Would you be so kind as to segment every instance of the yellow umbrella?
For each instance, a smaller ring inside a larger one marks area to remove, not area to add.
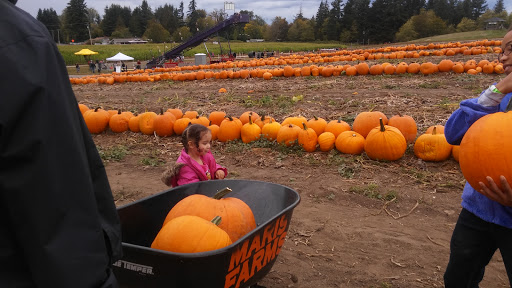
[[[73,54],[77,55],[81,55],[88,56],[97,54],[99,53],[88,49],[83,49]]]

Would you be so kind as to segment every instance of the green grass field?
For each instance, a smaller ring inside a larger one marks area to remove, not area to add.
[[[142,61],[148,60],[170,50],[179,44],[166,43],[164,44],[143,44],[121,45],[59,45],[58,47],[67,65],[74,65],[75,63],[86,64],[88,57],[73,55],[84,47],[100,53],[92,56],[90,59],[96,60],[109,58],[120,52],[133,57]],[[306,42],[302,43],[298,42],[253,42],[249,43],[240,41],[232,42],[223,41],[219,44],[207,43],[208,50],[219,56],[222,46],[223,54],[227,54],[230,45],[231,51],[239,55],[248,53],[252,51],[278,51],[282,52],[299,51],[314,51],[324,48],[345,48],[354,49],[368,47],[355,45],[348,46],[341,43],[333,42],[328,43],[324,42]],[[414,40],[406,43],[414,43],[418,44],[446,42],[468,41],[486,39],[500,39],[506,34],[506,30],[483,30],[481,31],[476,31],[448,34]],[[185,57],[192,57],[197,53],[206,53],[205,45],[201,44],[196,47],[189,49],[184,52]],[[371,45],[372,47],[385,45]]]
[[[151,59],[152,57],[156,57],[167,51],[177,46],[179,44],[164,43],[166,44],[143,44],[121,45],[59,45],[58,47],[67,65],[73,65],[76,63],[85,64],[89,58],[82,56],[74,55],[74,53],[86,48],[99,53],[99,54],[90,56],[90,59],[96,60],[109,58],[120,52],[142,61]],[[223,54],[228,54],[230,45],[231,51],[240,55],[241,53],[246,54],[252,51],[278,51],[282,52],[299,51],[311,51],[323,48],[341,48],[346,47],[340,43],[319,43],[315,42],[309,43],[279,42],[230,42],[228,47],[228,42],[221,42],[220,45],[209,42],[206,45],[209,51],[219,56],[222,46]],[[192,57],[198,53],[207,53],[203,44],[183,52],[186,57]]]

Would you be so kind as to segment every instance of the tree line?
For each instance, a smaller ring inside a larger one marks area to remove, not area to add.
[[[251,11],[243,10],[239,13],[249,14],[250,22],[244,25],[233,26],[221,32],[218,36],[231,40],[263,39],[267,41],[298,41],[302,42],[321,41],[337,41],[345,43],[375,44],[409,40],[447,33],[470,31],[484,28],[486,20],[495,17],[505,19],[505,28],[512,24],[512,13],[508,14],[504,7],[504,0],[498,0],[492,9],[488,7],[486,0],[374,0],[334,0],[330,2],[322,0],[315,15],[310,18],[303,17],[302,7],[297,7],[299,11],[291,22],[281,17],[276,17],[269,23]],[[183,1],[177,6],[166,4],[153,10],[145,0],[138,6],[133,9],[116,4],[105,7],[103,17],[93,8],[88,8],[84,0],[70,0],[60,16],[53,8],[39,10],[36,18],[46,26],[56,42],[84,42],[98,37],[121,38],[139,37],[156,43],[169,42],[180,42],[203,30],[210,28],[229,17],[224,11],[216,9],[210,12],[198,8],[195,0],[189,1],[186,14]]]

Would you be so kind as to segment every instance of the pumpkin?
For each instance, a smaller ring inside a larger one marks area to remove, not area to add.
[[[351,129],[349,124],[344,121],[343,121],[340,119],[336,120],[331,120],[326,126],[324,132],[329,132],[333,133],[336,138],[343,132],[346,131],[350,131]]]
[[[417,134],[417,126],[415,121],[411,116],[398,114],[390,118],[388,122],[388,125],[398,128],[405,138],[408,144],[413,143],[416,138]]]
[[[462,173],[467,181],[475,190],[480,191],[479,181],[487,185],[486,176],[491,177],[499,188],[503,190],[500,178],[503,174],[510,184],[512,180],[512,169],[510,169],[510,163],[512,163],[512,131],[510,127],[512,123],[512,101],[510,101],[505,112],[499,112],[486,115],[474,122],[466,132],[460,144],[459,162]]]
[[[315,118],[310,119],[307,123],[307,127],[312,128],[316,133],[316,135],[319,135],[323,133],[324,132],[327,125],[327,121],[322,118],[316,117],[318,116],[312,116]]]
[[[199,115],[192,119],[191,118],[191,123],[194,124],[199,124],[204,126],[207,127],[209,126],[210,122],[205,116],[199,116]]]
[[[156,249],[179,253],[195,253],[215,250],[223,248],[232,244],[232,241],[227,233],[218,226],[222,221],[222,217],[216,216],[210,221],[197,216],[185,215],[173,219],[165,224],[158,233],[151,245],[151,248]]]
[[[222,142],[226,142],[238,139],[240,139],[241,135],[241,125],[242,127],[241,121],[237,118],[229,116],[220,124],[219,129],[217,136],[217,139]]]
[[[161,109],[161,113],[154,118],[153,123],[154,132],[160,137],[164,137],[173,135],[174,131],[174,123],[176,120],[175,116],[172,113],[168,112],[163,112],[163,109]]]
[[[357,72],[357,74],[362,75],[367,75],[369,72],[369,67],[367,63],[366,62],[362,62],[356,65],[355,65]]]
[[[416,74],[421,71],[420,70],[421,65],[418,63],[412,63],[408,65],[407,69],[407,73],[414,74]]]
[[[130,118],[131,118],[129,114],[123,114],[120,109],[119,109],[117,114],[115,114],[110,117],[109,124],[110,129],[115,133],[120,133],[128,130],[129,128],[129,122]]]
[[[435,127],[436,130],[436,133],[440,134],[444,134],[444,126],[442,125],[436,125],[428,127],[425,133],[426,134],[432,134],[432,133]]]
[[[88,128],[89,132],[93,134],[97,134],[102,132],[105,131],[109,123],[110,117],[109,113],[105,110],[102,109],[98,107],[97,109],[91,110],[86,111],[83,115],[84,120]]]
[[[388,118],[381,112],[377,111],[372,111],[368,112],[362,112],[357,115],[354,120],[353,125],[353,130],[361,135],[366,138],[366,137],[371,130],[379,125],[379,119],[383,118],[382,119],[385,126],[388,122]]]
[[[211,123],[210,124],[207,128],[210,129],[212,138],[210,139],[213,141],[217,140],[217,135],[220,127],[218,125]]]
[[[185,118],[193,119],[197,117],[200,114],[197,111],[193,110],[189,110],[184,113],[182,117]]]
[[[405,153],[407,146],[405,138],[397,128],[384,124],[383,118],[379,119],[380,125],[372,129],[367,135],[365,143],[365,151],[369,158],[376,160],[385,160],[392,161],[400,159]]]
[[[290,124],[294,124],[295,126],[302,127],[302,123],[306,123],[308,122],[306,118],[301,116],[297,116],[299,117],[289,117],[285,118],[281,124],[282,126],[286,126]]]
[[[375,64],[370,67],[369,73],[372,75],[381,75],[383,73],[384,69],[381,64]]]
[[[164,225],[168,222],[175,218],[186,215],[192,215],[200,217],[206,220],[212,219],[216,216],[220,216],[224,220],[220,223],[219,227],[227,233],[233,243],[248,233],[256,227],[255,218],[249,206],[240,199],[232,197],[225,197],[232,189],[226,188],[216,193],[212,198],[201,194],[194,194],[183,199],[174,206],[169,212],[164,221]]]
[[[139,121],[139,115],[135,115],[135,116],[130,118],[129,121],[129,127],[130,131],[136,133],[140,132]]]
[[[262,78],[265,80],[271,80],[273,76],[270,72],[264,72]]]
[[[89,110],[88,106],[87,106],[84,104],[78,104],[80,110],[82,115],[87,111]],[[71,79],[73,79],[72,77]]]
[[[220,93],[225,93],[228,91],[224,88],[221,88],[217,91]],[[227,74],[225,78],[224,76],[224,79],[227,78]],[[223,72],[225,72],[224,70]]]
[[[243,143],[249,143],[251,142],[259,139],[261,134],[261,129],[258,125],[253,122],[252,117],[252,113],[250,113],[248,118],[249,122],[244,124],[241,129],[241,138]]]
[[[181,135],[183,132],[188,126],[191,121],[191,119],[189,118],[180,118],[176,120],[173,126],[174,133],[177,135]]]
[[[282,127],[280,123],[272,120],[270,120],[270,122],[266,124],[263,125],[262,130],[262,134],[267,140],[272,141],[277,139],[277,135],[281,127]]]
[[[328,152],[334,148],[336,138],[333,133],[329,132],[324,132],[319,135],[318,138],[319,149],[324,152]]]
[[[458,162],[459,162],[460,149],[460,145],[453,145],[452,148],[452,155],[454,159]]]
[[[452,69],[454,65],[453,61],[452,61],[448,59],[444,59],[438,64],[438,68],[440,72],[450,72]]]
[[[139,128],[142,133],[146,135],[150,135],[154,133],[154,119],[156,118],[157,114],[154,112],[146,112],[139,115]]]
[[[226,116],[226,113],[223,111],[214,111],[210,113],[208,119],[211,123],[216,125],[219,126]]]
[[[251,111],[247,111],[243,113],[242,114],[239,118],[239,119],[242,123],[242,125],[243,125],[249,122],[249,118],[253,119],[252,120],[252,122],[256,122],[260,117],[256,112]]]
[[[293,124],[289,124],[287,125],[281,126],[277,134],[277,138],[276,139],[278,143],[285,145],[289,147],[293,145],[298,138],[298,133],[299,133],[301,129],[297,126]]]
[[[345,131],[340,133],[336,139],[335,144],[336,149],[342,153],[349,154],[357,155],[361,154],[364,150],[365,138],[357,132],[351,131]]]
[[[308,128],[308,127],[304,122],[303,125],[303,129],[299,132],[298,137],[298,144],[307,152],[313,152],[316,150],[317,142],[317,136],[316,132],[312,128]]]
[[[445,160],[449,158],[452,151],[452,147],[447,141],[444,134],[438,133],[435,126],[431,134],[424,134],[418,137],[414,145],[414,154],[419,158],[425,161],[432,161],[436,162]]]
[[[270,123],[270,121],[274,121],[275,123],[275,119],[269,116],[264,115],[254,121],[260,128],[263,128],[264,125],[268,123]]]
[[[174,118],[179,119],[183,117],[183,113],[181,109],[177,108],[173,108],[171,110],[171,108],[166,111],[171,113],[176,117]]]

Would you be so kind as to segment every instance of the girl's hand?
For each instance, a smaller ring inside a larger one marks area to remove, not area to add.
[[[223,179],[225,178],[225,174],[223,170],[217,170],[215,173],[216,180],[217,179]]]
[[[481,188],[480,192],[490,199],[495,201],[505,206],[512,207],[512,189],[504,176],[500,176],[500,181],[503,188],[503,191],[498,187],[491,177],[487,176],[486,178],[489,185],[486,185],[482,182],[478,182]]]

